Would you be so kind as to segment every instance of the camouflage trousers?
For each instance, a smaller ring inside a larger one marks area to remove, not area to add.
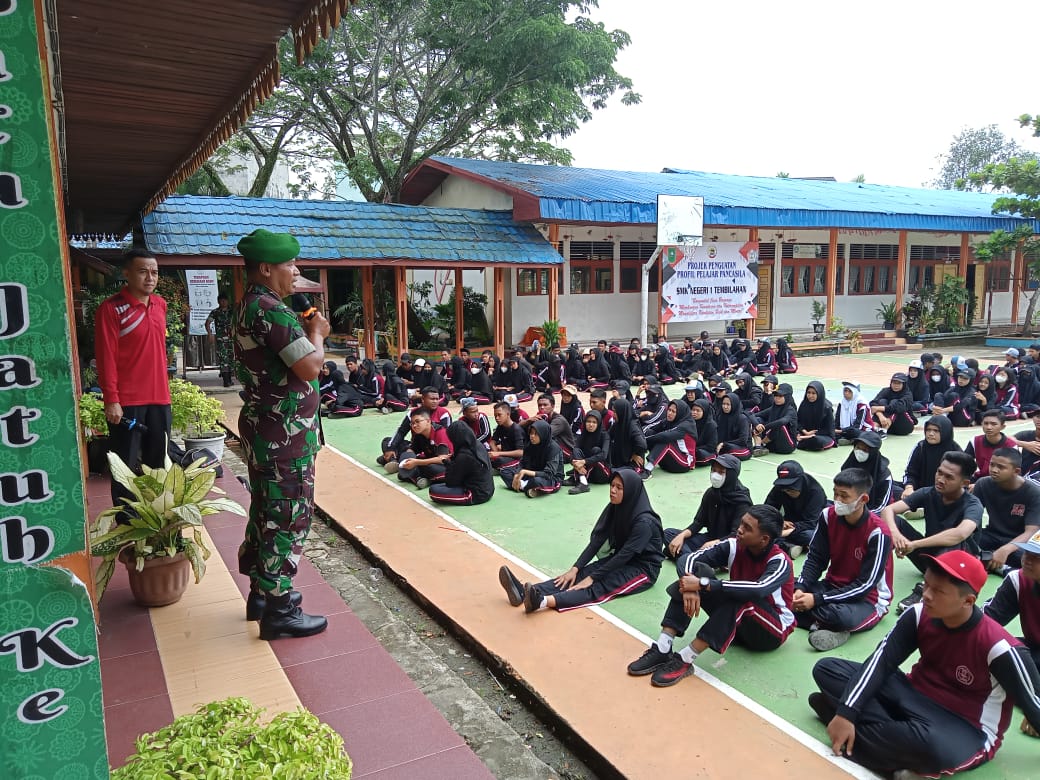
[[[234,345],[230,334],[226,335],[218,334],[215,340],[215,355],[219,368],[220,373],[229,373],[234,371]]]
[[[240,573],[248,576],[255,589],[274,595],[290,592],[313,516],[314,482],[314,457],[258,464],[248,463],[251,500],[244,540],[238,551]]]

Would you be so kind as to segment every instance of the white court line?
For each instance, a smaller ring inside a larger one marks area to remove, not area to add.
[[[830,748],[819,740],[711,674],[701,667],[697,667],[697,677],[701,679],[802,745],[853,777],[863,780],[878,780],[878,775],[846,759],[834,756]],[[368,473],[381,478],[393,487],[421,506],[519,567],[529,572],[540,581],[550,579],[547,575],[531,567],[524,561],[474,530],[460,523],[435,506],[429,504],[402,486],[386,479],[385,473],[380,473],[329,444],[324,446],[350,463]],[[635,628],[598,606],[586,608],[624,632],[648,646],[653,640]]]

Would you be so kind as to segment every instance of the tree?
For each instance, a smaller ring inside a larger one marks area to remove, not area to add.
[[[329,147],[335,160],[369,201],[396,201],[405,177],[425,158],[438,154],[570,164],[571,154],[556,142],[570,135],[618,90],[627,105],[640,101],[630,82],[613,68],[618,53],[631,42],[627,32],[609,31],[586,15],[594,2],[567,0],[372,0],[354,7],[329,39],[320,43],[303,67],[283,60],[285,102],[305,108],[304,127]]]
[[[1024,156],[986,164],[978,171],[969,173],[966,179],[958,183],[959,188],[966,189],[970,188],[981,189],[987,187],[1014,194],[996,198],[992,207],[993,214],[1005,213],[1031,219],[1040,218],[1040,163],[1035,155]],[[1006,256],[1013,250],[1023,256],[1027,279],[1022,281],[1040,280],[1040,237],[1034,234],[1031,225],[1022,225],[1012,231],[995,231],[988,239],[974,247],[977,260],[982,263]],[[1040,286],[1030,294],[1025,317],[1025,326],[1028,330],[1032,325],[1040,291]],[[1036,117],[1025,114],[1018,118],[1021,126],[1032,128],[1034,137],[1040,137],[1040,114]]]
[[[866,183],[865,174],[862,173],[857,175],[857,176],[850,180],[853,183]]]
[[[947,152],[937,157],[941,164],[940,172],[929,185],[942,189],[955,189],[959,181],[968,179],[971,174],[981,172],[987,165],[1005,163],[1011,158],[1026,159],[1037,159],[1035,154],[1023,148],[1015,141],[1006,137],[995,124],[980,128],[965,128],[955,136]]]

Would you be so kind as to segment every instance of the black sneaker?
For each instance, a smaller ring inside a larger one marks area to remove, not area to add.
[[[528,583],[524,584],[523,602],[526,613],[532,613],[538,610],[541,602],[541,597],[536,588]]]
[[[636,660],[631,663],[627,666],[628,675],[641,676],[651,674],[668,662],[673,655],[669,652],[661,652],[655,642]]]
[[[568,494],[575,495],[589,492],[590,490],[588,483],[579,483],[572,487],[568,490]]]
[[[906,610],[921,602],[923,598],[923,592],[924,582],[919,582],[914,587],[911,593],[905,598],[898,602],[896,609],[896,614],[900,615]]]
[[[651,684],[656,687],[668,687],[677,683],[686,677],[694,674],[694,667],[692,663],[686,663],[678,653],[673,653],[670,659],[653,672],[651,679]]]
[[[562,486],[569,487],[575,486],[577,484],[576,480],[574,476],[567,476],[561,483]]]
[[[644,482],[652,478],[653,472],[645,469],[639,472],[640,477]]]
[[[836,716],[836,707],[826,695],[818,691],[809,695],[808,702],[820,721],[826,725]]]
[[[522,583],[513,574],[507,566],[503,565],[499,571],[499,580],[506,593],[510,605],[516,607],[521,605],[524,601],[524,588]]]

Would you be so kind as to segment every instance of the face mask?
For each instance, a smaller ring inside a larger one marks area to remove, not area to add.
[[[844,503],[835,501],[834,508],[837,515],[842,516],[848,516],[854,513],[859,505],[858,501],[851,503]]]
[[[713,488],[721,488],[725,482],[726,476],[725,474],[721,474],[713,471],[709,475],[709,482]]]
[[[501,373],[505,373],[508,371],[508,367],[504,365],[500,367],[500,371]]]
[[[869,453],[865,451],[856,448],[853,452],[854,457],[858,462],[862,463],[867,461],[869,457]]]
[[[1007,377],[1003,376],[997,376],[995,379],[996,383],[1002,385],[1006,383],[1007,379]]]
[[[471,373],[474,375],[481,373],[481,368],[477,367],[473,367],[472,369],[471,367]]]
[[[934,382],[939,382],[941,379],[941,375],[936,373],[931,375],[931,381]]]

